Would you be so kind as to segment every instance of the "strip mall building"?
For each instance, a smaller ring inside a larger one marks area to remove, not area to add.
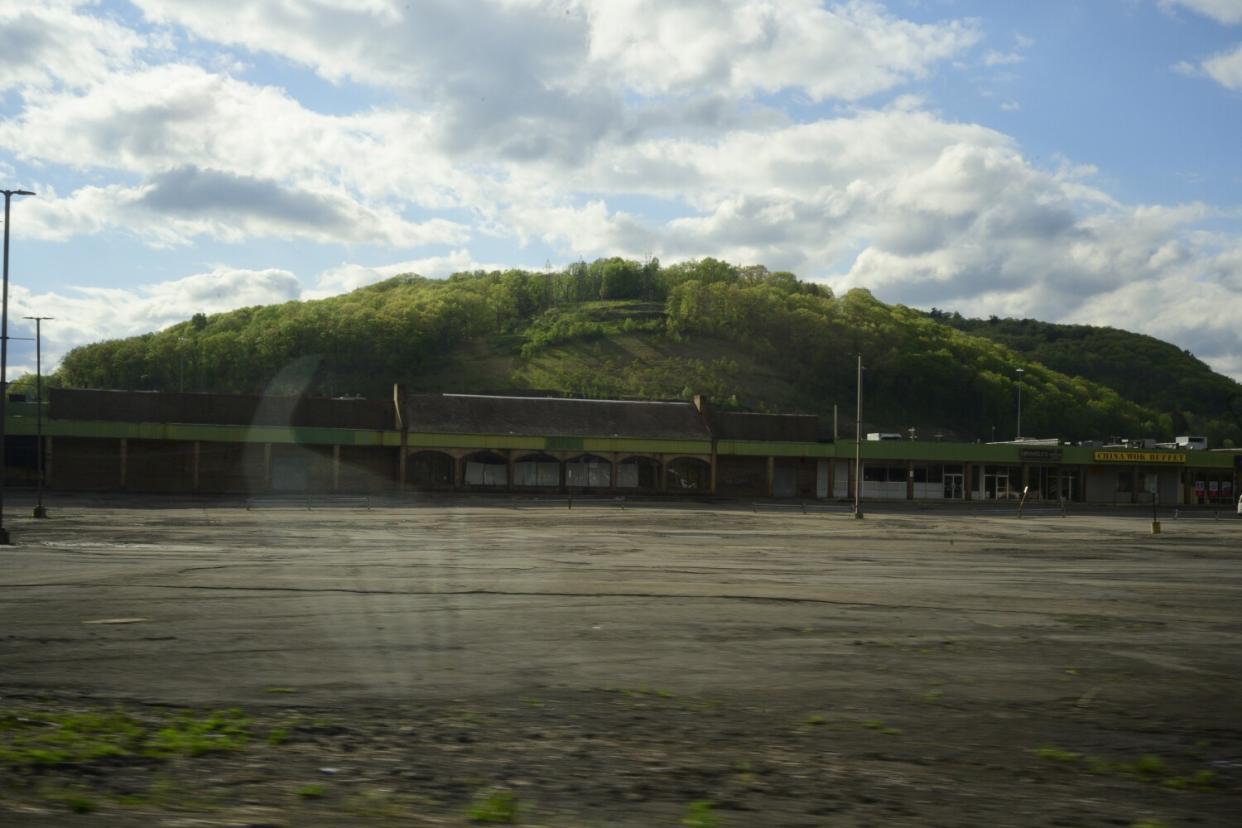
[[[406,491],[644,494],[817,499],[850,499],[855,483],[854,442],[819,439],[816,416],[721,412],[704,403],[625,401],[394,392],[393,401],[57,389],[51,392],[42,422],[47,486],[63,491],[124,491],[172,494],[391,493]],[[1000,500],[1017,498],[1029,486],[1028,499],[1106,504],[1150,503],[1157,496],[1161,504],[1230,503],[1239,491],[1242,452],[1123,450],[1065,446],[899,441],[862,442],[862,498],[867,499],[946,500]],[[5,429],[10,484],[34,481],[37,411],[35,403],[11,403]]]

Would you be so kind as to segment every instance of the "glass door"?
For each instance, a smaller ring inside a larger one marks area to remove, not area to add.
[[[964,499],[964,489],[963,474],[959,473],[945,473],[943,476],[944,499]]]

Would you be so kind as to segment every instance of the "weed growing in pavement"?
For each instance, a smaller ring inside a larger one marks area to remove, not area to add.
[[[821,726],[826,724],[826,718],[821,715],[815,714],[807,717],[805,724],[809,726]]]
[[[1125,769],[1140,775],[1149,776],[1158,775],[1167,772],[1167,767],[1164,761],[1160,757],[1149,754],[1145,754]]]
[[[1177,790],[1195,789],[1210,790],[1215,783],[1216,773],[1207,769],[1202,769],[1189,775],[1167,775],[1170,770],[1167,764],[1161,757],[1151,754],[1145,754],[1131,762],[1110,762],[1101,758],[1078,753],[1053,746],[1044,746],[1033,751],[1034,755],[1044,760],[1073,765],[1081,765],[1090,773],[1099,775],[1110,774],[1121,774],[1152,782],[1159,780],[1163,786]]]
[[[266,740],[269,745],[277,746],[283,744],[288,740],[290,735],[288,730],[282,727],[278,727],[270,731],[267,735]]]
[[[1172,776],[1161,781],[1163,786],[1176,790],[1185,790],[1191,788],[1196,788],[1200,790],[1210,790],[1214,786],[1216,775],[1214,771],[1203,769],[1189,776]]]
[[[1083,758],[1082,754],[1077,753],[1053,746],[1043,746],[1035,750],[1034,753],[1037,757],[1045,760],[1066,763],[1072,763],[1077,762]]]
[[[160,758],[179,755],[197,756],[211,752],[235,750],[245,746],[249,739],[248,727],[250,722],[239,709],[233,708],[228,710],[216,711],[202,719],[196,719],[192,714],[184,715],[175,720],[171,726],[160,729],[148,742],[142,753],[147,756]]]
[[[315,783],[311,783],[296,789],[294,793],[299,797],[303,799],[322,799],[326,794],[326,788],[321,784]]]
[[[935,703],[940,701],[944,695],[943,691],[939,689],[933,689],[924,694],[924,700],[930,703]]]
[[[151,758],[169,758],[175,756],[197,756],[208,752],[237,749],[247,743],[249,721],[238,709],[215,712],[201,718],[188,713],[156,724],[121,713],[61,713],[8,711],[0,714],[0,764],[16,767],[82,763],[109,757],[140,756]]]
[[[714,814],[712,802],[704,800],[689,803],[680,824],[686,828],[717,828],[720,822],[718,817]]]
[[[298,692],[295,688],[280,686],[270,686],[264,688],[264,692],[270,694],[294,694]]]
[[[98,808],[98,804],[87,792],[76,789],[63,789],[45,788],[40,791],[40,796],[47,801],[59,803],[73,813],[82,814],[94,813]]]
[[[902,732],[900,729],[885,725],[882,720],[876,719],[870,719],[863,722],[863,727],[886,735],[896,735]]]
[[[417,797],[400,794],[386,788],[368,788],[351,795],[345,799],[342,808],[347,812],[361,816],[394,819],[409,817],[412,809],[419,801]]]
[[[467,817],[472,821],[480,823],[509,824],[517,824],[519,813],[518,801],[514,793],[506,789],[493,789],[476,796],[475,800],[467,810]]]

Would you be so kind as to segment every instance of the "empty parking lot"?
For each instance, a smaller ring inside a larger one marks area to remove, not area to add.
[[[135,766],[116,756],[104,770],[9,763],[0,807],[35,824],[207,821],[199,824],[465,824],[474,800],[502,790],[519,802],[524,824],[676,825],[697,807],[722,825],[1005,824],[1227,824],[1236,807],[1242,749],[1237,711],[1242,661],[1238,648],[1242,521],[1166,520],[1159,536],[1135,515],[1017,517],[946,512],[868,515],[692,506],[479,502],[301,508],[133,503],[105,506],[68,502],[49,521],[9,520],[18,545],[2,553],[0,691],[11,716],[111,709],[155,728],[169,711],[239,709],[252,733],[245,747]],[[86,796],[92,813],[69,814],[48,786]],[[187,792],[173,801],[149,794],[156,773]],[[229,776],[240,763],[253,769],[240,783]]]

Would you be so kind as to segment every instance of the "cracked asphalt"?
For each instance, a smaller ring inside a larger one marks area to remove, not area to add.
[[[539,746],[520,769],[489,758],[470,771],[473,783],[523,787],[538,804],[531,824],[674,825],[691,799],[716,802],[724,825],[1004,824],[1029,825],[1233,824],[1242,772],[1242,649],[1242,521],[1179,520],[1154,537],[1146,521],[1125,515],[1017,518],[942,512],[849,515],[700,506],[619,508],[609,504],[435,503],[376,508],[264,509],[136,501],[103,507],[73,501],[53,506],[53,520],[9,520],[17,545],[0,553],[0,695],[6,705],[143,708],[236,706],[273,721],[294,711],[332,718],[353,733],[351,757],[391,746],[388,724],[415,715],[436,722],[465,707],[492,724],[512,751],[537,727]],[[222,798],[217,825],[253,824],[256,808],[270,824],[350,824],[370,818],[338,802],[293,805],[274,769],[245,805]],[[374,818],[455,825],[470,794],[446,758],[408,783],[428,796],[418,813]],[[25,779],[7,794],[31,824],[59,824],[65,815],[40,808]],[[305,775],[341,744],[311,733]],[[736,790],[737,767],[766,764],[765,786]],[[1161,756],[1165,776],[1148,778],[1130,769],[1140,756]],[[130,812],[106,811],[71,823],[121,825]],[[1193,791],[1168,781],[1210,771],[1211,782]],[[485,752],[489,740],[475,731],[465,750]],[[631,772],[639,782],[591,787]],[[1049,760],[1048,746],[1082,760]],[[596,739],[584,756],[573,745]]]

